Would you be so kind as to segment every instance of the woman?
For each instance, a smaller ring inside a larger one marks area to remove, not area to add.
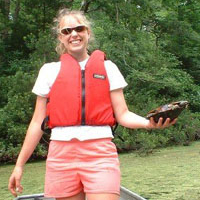
[[[24,143],[9,181],[9,189],[14,196],[23,189],[20,183],[24,166],[31,155],[42,136],[41,125],[45,117],[48,125],[52,130],[51,139],[46,166],[45,187],[45,197],[53,197],[59,200],[84,200],[86,195],[87,200],[115,200],[119,199],[120,185],[120,174],[118,157],[115,145],[110,141],[113,138],[110,126],[114,125],[116,121],[123,126],[134,129],[139,128],[151,129],[158,128],[164,128],[174,124],[176,120],[172,122],[168,119],[163,123],[161,118],[156,124],[152,119],[148,120],[129,111],[126,104],[123,93],[123,89],[127,84],[115,64],[109,60],[105,60],[104,52],[96,51],[91,55],[88,54],[87,48],[92,35],[91,27],[89,22],[81,12],[62,9],[55,20],[59,43],[57,47],[57,51],[61,56],[61,62],[51,63],[45,64],[41,69],[33,90],[37,97],[35,109],[33,116],[26,135]]]

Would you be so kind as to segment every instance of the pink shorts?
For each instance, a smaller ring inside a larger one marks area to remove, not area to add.
[[[45,191],[45,197],[53,197],[57,198],[68,197],[75,195],[82,191],[86,193],[111,193],[120,194],[120,173],[118,156],[115,144],[109,139],[97,139],[95,140],[89,140],[85,141],[73,140],[68,142],[62,141],[51,141],[50,143],[48,156],[46,164]]]

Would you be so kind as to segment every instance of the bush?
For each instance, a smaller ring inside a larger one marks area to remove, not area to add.
[[[22,71],[18,71],[15,75],[7,77],[7,86],[6,90],[8,91],[7,96],[7,104],[6,104],[0,108],[0,142],[1,140],[0,147],[0,162],[5,161],[14,161],[19,153],[21,147],[25,136],[28,125],[31,119],[35,102],[35,96],[30,92],[35,78],[31,73],[26,73]],[[36,155],[44,157],[44,151],[42,151],[44,144],[40,144],[38,148],[36,149],[35,153]]]
[[[198,140],[200,137],[200,123],[199,125],[200,118],[200,114],[198,113],[192,113],[188,110],[186,110],[180,115],[178,120],[176,124],[173,126],[166,129],[160,130],[135,130],[126,128],[119,126],[119,127],[116,131],[116,136],[114,140],[115,143],[119,152],[124,152],[132,150],[136,150],[140,152],[141,153],[148,153],[153,151],[154,149],[161,148],[173,145],[188,145],[193,141]],[[118,137],[118,136],[122,137],[123,141]]]

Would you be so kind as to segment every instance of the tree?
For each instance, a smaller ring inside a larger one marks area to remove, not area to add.
[[[106,52],[107,58],[115,62],[130,85],[125,89],[125,96],[130,109],[143,116],[151,109],[174,100],[189,100],[191,109],[180,120],[177,126],[158,133],[156,131],[148,132],[139,130],[130,135],[134,131],[120,127],[118,130],[126,140],[124,144],[117,141],[118,145],[139,149],[154,148],[171,144],[179,144],[198,139],[200,103],[199,66],[199,44],[200,16],[199,12],[200,4],[198,0],[137,0],[133,1],[129,0],[103,0],[99,1],[91,0],[38,0],[32,1],[20,0],[2,0],[0,4],[0,76],[0,156],[3,161],[15,159],[22,143],[34,106],[34,97],[30,92],[40,67],[46,62],[55,61],[59,59],[55,52],[56,37],[51,33],[52,22],[59,8],[66,7],[70,9],[82,10],[93,21],[96,40],[91,46],[91,50],[100,49]],[[41,157],[45,156],[46,146],[42,141],[34,155]]]

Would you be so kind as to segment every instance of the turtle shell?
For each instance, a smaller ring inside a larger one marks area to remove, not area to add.
[[[160,117],[164,118],[163,119],[163,123],[167,118],[170,118],[170,122],[171,121],[178,117],[180,114],[188,105],[189,104],[188,101],[179,101],[175,102],[172,102],[172,103],[161,106],[151,111],[147,114],[146,118],[149,119],[152,117],[156,123],[158,122]]]

